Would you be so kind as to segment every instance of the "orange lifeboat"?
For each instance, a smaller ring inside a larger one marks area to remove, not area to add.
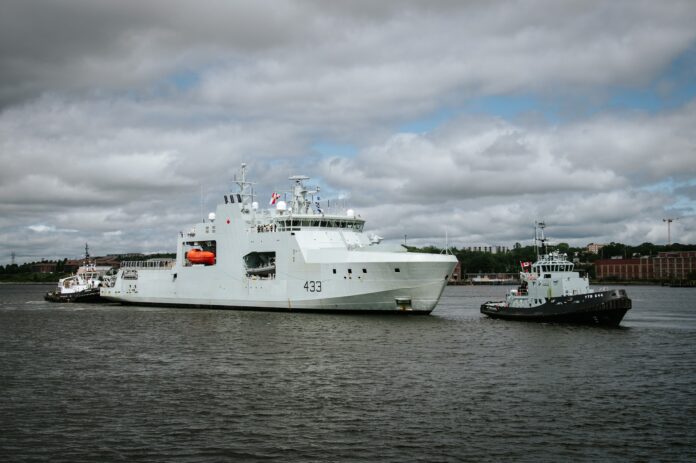
[[[186,258],[193,264],[215,265],[215,253],[208,251],[203,251],[199,249],[192,249],[186,253]]]

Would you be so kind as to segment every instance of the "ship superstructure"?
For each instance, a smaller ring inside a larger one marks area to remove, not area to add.
[[[225,195],[224,200],[207,219],[178,235],[176,260],[170,261],[125,262],[114,277],[101,289],[102,297],[123,303],[249,309],[334,311],[368,311],[430,313],[434,308],[457,262],[455,256],[414,253],[408,253],[401,247],[396,251],[381,243],[381,238],[364,233],[365,221],[352,210],[324,212],[313,198],[320,190],[305,186],[306,176],[292,176],[291,200],[283,201],[277,193],[272,196],[273,208],[260,208],[250,191],[251,183],[246,181],[246,166],[242,165],[241,180],[237,181],[239,192]]]

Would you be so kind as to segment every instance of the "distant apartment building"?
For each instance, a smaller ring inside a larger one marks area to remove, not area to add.
[[[587,251],[594,254],[598,254],[601,249],[606,245],[604,244],[595,243],[591,243],[587,245]]]
[[[690,273],[696,271],[696,251],[681,251],[679,252],[661,252],[655,257],[645,257],[626,259],[603,259],[594,262],[597,279],[609,279],[613,278],[623,280],[655,280],[686,279]]]

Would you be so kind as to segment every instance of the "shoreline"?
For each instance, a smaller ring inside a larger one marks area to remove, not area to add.
[[[37,285],[54,286],[58,283],[56,282],[43,282],[23,281],[0,281],[0,285]]]

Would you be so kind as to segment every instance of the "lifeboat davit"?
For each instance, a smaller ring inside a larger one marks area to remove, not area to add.
[[[203,251],[198,249],[194,249],[187,252],[186,257],[192,264],[215,265],[215,253],[208,251]]]

